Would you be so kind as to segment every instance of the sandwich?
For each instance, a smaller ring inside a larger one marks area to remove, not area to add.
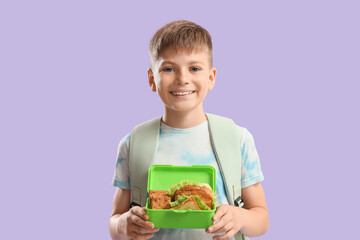
[[[198,210],[209,210],[213,209],[213,205],[215,202],[215,195],[212,189],[209,184],[185,180],[181,181],[181,182],[174,184],[167,190],[150,190],[149,194],[150,206],[153,209],[166,209],[185,210],[189,209]]]

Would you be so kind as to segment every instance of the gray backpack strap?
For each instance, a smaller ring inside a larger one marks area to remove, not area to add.
[[[131,207],[136,205],[141,206],[145,206],[147,197],[147,191],[148,169],[152,164],[155,158],[157,150],[160,127],[161,121],[161,116],[136,126],[133,130],[130,137],[130,148],[129,161],[130,179],[131,197],[130,201],[131,203]]]
[[[211,143],[218,163],[219,168],[223,178],[227,197],[229,204],[241,207],[243,206],[241,195],[241,164],[242,160],[241,153],[241,138],[236,125],[231,119],[211,114],[206,114],[208,120]],[[234,235],[235,240],[246,240],[248,238],[239,232]]]
[[[222,174],[223,179],[229,204],[238,206],[240,202],[238,198],[241,197],[241,146],[240,148],[241,140],[237,128],[235,124],[231,119],[211,114],[207,114],[209,126],[210,136],[214,152],[218,162],[219,168]]]

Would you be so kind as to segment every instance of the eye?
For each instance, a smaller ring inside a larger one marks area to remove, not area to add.
[[[191,70],[191,71],[196,72],[200,71],[200,68],[196,67],[192,67]]]
[[[162,70],[165,72],[172,72],[175,70],[170,67],[166,67]]]

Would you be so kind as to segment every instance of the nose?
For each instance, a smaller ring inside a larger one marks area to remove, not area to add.
[[[179,70],[176,78],[176,84],[183,85],[189,84],[190,79],[190,75],[188,70],[186,69],[181,69],[183,70]]]

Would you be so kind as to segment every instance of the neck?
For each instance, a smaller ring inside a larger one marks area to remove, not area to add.
[[[206,121],[207,119],[205,114],[203,110],[199,111],[191,112],[181,112],[173,111],[165,109],[165,112],[162,118],[162,121],[167,125],[171,127],[178,128],[188,128],[196,126]]]

